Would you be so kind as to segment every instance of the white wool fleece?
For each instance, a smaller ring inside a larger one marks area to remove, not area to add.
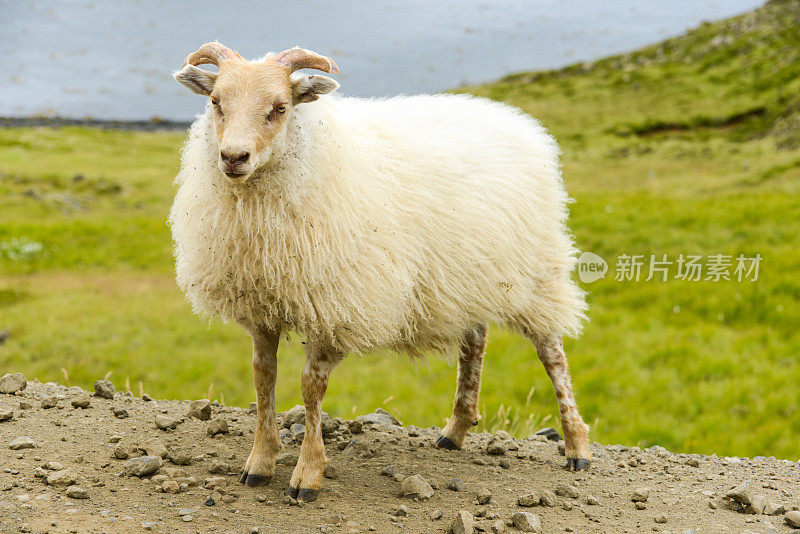
[[[570,277],[577,255],[565,225],[568,199],[561,179],[557,145],[538,122],[510,106],[463,95],[398,97],[386,100],[365,100],[329,95],[295,108],[284,137],[276,141],[271,161],[244,184],[232,182],[217,169],[217,144],[210,107],[191,127],[176,182],[180,186],[169,218],[176,250],[177,281],[198,313],[253,324],[294,330],[343,352],[367,353],[381,348],[417,354],[430,349],[447,353],[458,345],[466,331],[478,324],[499,323],[529,334],[578,335],[586,307],[584,294]]]

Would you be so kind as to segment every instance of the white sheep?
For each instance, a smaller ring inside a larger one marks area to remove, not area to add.
[[[250,486],[270,481],[280,444],[275,418],[276,352],[281,331],[292,330],[307,336],[307,361],[302,376],[302,395],[306,408],[306,433],[287,493],[306,502],[318,496],[325,459],[319,416],[329,374],[345,354],[385,351],[458,353],[458,381],[453,413],[436,445],[443,448],[460,449],[469,428],[479,420],[478,397],[487,323],[513,327],[532,341],[555,387],[561,413],[569,468],[577,470],[589,466],[588,430],[576,408],[561,337],[579,333],[586,308],[584,294],[570,278],[577,256],[565,224],[567,197],[561,180],[557,145],[537,121],[506,105],[462,95],[414,96],[375,100],[323,96],[339,87],[331,78],[291,73],[303,67],[338,73],[334,61],[298,47],[251,62],[219,43],[207,43],[188,57],[174,78],[196,93],[211,96],[205,112],[192,125],[176,181],[180,185],[169,217],[175,244],[177,281],[197,313],[240,322],[252,336],[258,418],[253,447],[241,477]],[[218,75],[195,67],[205,62],[219,65]]]

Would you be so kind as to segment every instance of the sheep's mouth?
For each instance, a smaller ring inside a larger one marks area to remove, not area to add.
[[[230,179],[240,179],[247,176],[250,173],[242,172],[224,172],[225,175]]]

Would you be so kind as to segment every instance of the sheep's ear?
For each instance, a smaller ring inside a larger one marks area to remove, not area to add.
[[[212,92],[217,76],[217,74],[201,69],[193,65],[187,64],[179,71],[173,74],[174,79],[186,87],[194,93],[207,96]]]
[[[298,77],[293,76],[292,83],[293,104],[312,102],[318,99],[320,95],[327,94],[338,88],[339,84],[334,80],[325,76],[319,75],[312,75],[308,76],[302,75]]]

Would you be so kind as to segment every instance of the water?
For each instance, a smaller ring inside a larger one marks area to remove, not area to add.
[[[248,2],[242,0],[171,2],[161,0],[113,1],[56,1],[0,0],[0,116],[54,115],[77,118],[148,119],[154,116],[186,121],[202,109],[203,99],[186,91],[170,77],[186,55],[206,41],[217,39],[250,58],[298,45],[332,56],[340,67],[341,92],[348,95],[373,96],[435,92],[465,84],[492,80],[511,72],[552,68],[631,50],[682,32],[704,21],[727,17],[756,7],[762,2],[751,0],[672,0],[668,2],[633,0],[397,0],[393,2],[353,0],[295,0]]]

